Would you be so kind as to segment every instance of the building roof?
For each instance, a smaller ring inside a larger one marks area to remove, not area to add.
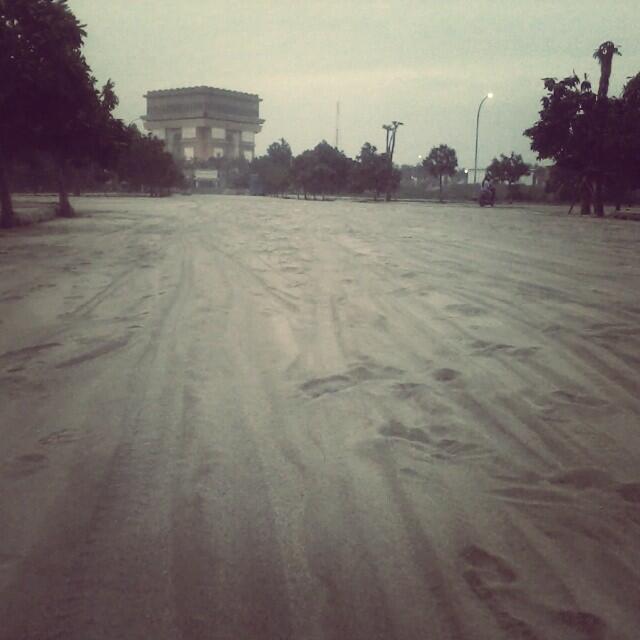
[[[149,91],[142,97],[156,97],[194,93],[200,93],[232,96],[239,98],[244,98],[257,99],[258,101],[262,101],[257,94],[253,94],[214,87],[206,86],[193,86],[195,87],[175,88]]]

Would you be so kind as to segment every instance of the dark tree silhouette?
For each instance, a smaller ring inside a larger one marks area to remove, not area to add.
[[[539,159],[553,159],[560,170],[557,175],[575,174],[574,180],[578,185],[578,196],[581,201],[581,214],[590,214],[593,202],[596,215],[603,215],[603,187],[606,179],[611,178],[615,172],[615,144],[610,144],[609,135],[616,125],[609,117],[609,112],[613,111],[612,100],[607,96],[613,57],[620,52],[612,42],[604,42],[593,55],[602,64],[598,95],[594,94],[586,74],[582,80],[574,73],[560,81],[555,78],[544,78],[546,94],[541,101],[542,105],[538,122],[524,132],[531,140],[531,148],[537,152]]]
[[[599,216],[604,216],[603,194],[606,166],[604,166],[604,149],[609,107],[608,92],[613,60],[613,55],[621,55],[619,50],[613,42],[608,41],[601,44],[592,56],[599,62],[601,72],[598,90],[596,109],[597,119],[597,147],[595,151],[597,170],[594,176],[594,212]]]
[[[117,171],[119,178],[135,190],[148,192],[152,196],[168,193],[172,187],[180,186],[183,182],[183,177],[170,153],[165,150],[163,142],[150,135],[142,135],[135,125],[130,125],[127,130],[127,142],[118,159],[117,166]]]
[[[352,171],[351,184],[354,191],[361,193],[367,191],[373,192],[375,201],[383,193],[390,194],[396,191],[400,183],[401,177],[401,171],[393,167],[386,153],[379,154],[376,147],[367,142],[363,145],[354,165]]]
[[[450,177],[455,175],[458,164],[457,157],[455,150],[442,143],[441,145],[432,148],[428,156],[423,159],[423,166],[428,174],[438,178],[439,184],[439,196],[441,202],[442,200],[442,191],[443,177],[448,176]]]
[[[278,141],[274,142],[268,147],[266,155],[254,159],[251,165],[252,171],[258,175],[264,188],[267,193],[284,194],[290,186],[292,179],[292,173],[293,157],[291,149],[286,140],[281,139]]]
[[[530,168],[528,164],[524,162],[521,155],[513,152],[508,156],[501,154],[499,158],[494,158],[487,168],[487,174],[491,177],[499,181],[508,185],[509,196],[511,201],[513,201],[514,193],[514,186],[522,177],[530,174]]]
[[[293,162],[293,178],[295,187],[303,191],[305,198],[310,194],[319,195],[323,198],[328,194],[334,194],[342,192],[347,187],[351,162],[343,153],[323,140],[312,150],[307,150],[295,158]]]
[[[66,177],[71,163],[114,161],[118,142],[123,142],[123,129],[110,115],[117,102],[110,80],[100,91],[81,50],[86,33],[67,5],[66,0],[13,0],[0,3],[0,73],[3,81],[0,96],[0,196],[2,204],[2,226],[11,226],[14,222],[6,170],[18,154],[25,156],[37,151],[51,154],[57,166],[59,193],[59,214],[67,216],[74,214],[68,199]]]

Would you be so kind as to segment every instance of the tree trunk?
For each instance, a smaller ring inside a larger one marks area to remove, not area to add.
[[[615,54],[619,53],[613,42],[609,41],[602,43],[594,55],[601,67],[601,73],[598,90],[597,105],[597,110],[599,129],[596,154],[598,170],[595,180],[594,203],[594,213],[599,217],[604,217],[603,189],[604,173],[602,164],[604,143],[608,113],[608,95],[609,83],[612,70],[612,61]]]
[[[592,189],[588,179],[584,178],[580,186],[581,212],[580,210],[581,215],[590,215],[591,213]]]
[[[440,175],[439,178],[439,199],[441,203],[443,201],[442,194],[442,175]]]
[[[594,206],[594,213],[599,217],[604,217],[603,187],[602,182],[602,176],[600,175],[595,178]]]
[[[69,201],[67,186],[67,179],[66,162],[62,160],[57,163],[57,176],[59,199],[56,215],[60,217],[70,218],[75,216],[75,212]]]
[[[0,215],[0,228],[10,228],[16,225],[16,219],[7,177],[7,171],[4,156],[0,154],[0,204],[1,208]]]

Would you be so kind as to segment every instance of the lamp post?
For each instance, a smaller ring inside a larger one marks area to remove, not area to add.
[[[479,125],[479,121],[481,109],[485,101],[489,99],[493,98],[493,93],[490,92],[483,98],[479,105],[477,115],[476,129],[475,148],[474,173],[474,184],[478,183],[477,182],[477,167],[478,145]]]

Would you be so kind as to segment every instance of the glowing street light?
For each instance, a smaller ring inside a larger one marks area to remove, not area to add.
[[[493,93],[489,92],[482,100],[479,105],[477,115],[476,130],[475,149],[474,172],[474,185],[477,181],[477,165],[478,145],[479,125],[479,121],[481,109],[485,101],[493,98]]]

